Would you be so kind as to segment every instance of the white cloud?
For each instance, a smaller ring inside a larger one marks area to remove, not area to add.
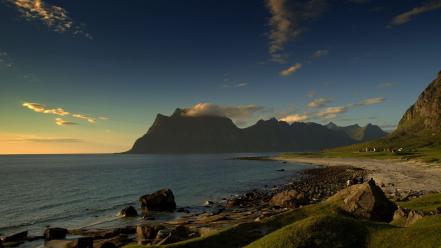
[[[76,36],[81,35],[92,40],[92,36],[88,33],[84,31],[77,25],[74,22],[69,16],[67,11],[61,7],[55,5],[51,5],[41,0],[6,0],[6,2],[12,5],[17,8],[24,18],[29,21],[35,20],[39,20],[52,30],[56,32],[61,33],[69,32]]]
[[[239,82],[241,83],[233,84],[224,84],[223,83],[222,88],[240,88],[248,86],[248,83],[246,82]]]
[[[285,77],[290,75],[298,71],[298,70],[302,68],[302,64],[301,63],[297,63],[288,68],[280,72],[281,77],[282,76],[286,76]]]
[[[291,114],[293,115],[289,115],[282,118],[279,120],[284,121],[289,123],[298,122],[304,121],[310,118],[309,117],[309,116],[305,114]]]
[[[56,118],[55,121],[56,125],[60,126],[71,125],[77,125],[78,123],[73,122],[65,120],[66,119],[60,118]]]
[[[185,115],[188,116],[221,116],[230,118],[237,123],[244,123],[247,121],[256,113],[265,109],[262,107],[251,104],[252,105],[232,106],[222,106],[210,103],[199,103],[189,108],[185,109]]]
[[[317,116],[322,118],[329,119],[334,119],[338,116],[336,115],[343,113],[347,111],[347,107],[342,106],[338,106],[336,107],[329,107],[325,109],[318,112],[317,111]]]
[[[266,4],[271,14],[271,17],[269,21],[270,30],[269,35],[270,46],[269,51],[273,61],[282,63],[286,62],[285,45],[290,41],[295,39],[303,33],[306,29],[304,26],[305,22],[315,18],[321,15],[325,11],[327,4],[327,0],[309,0],[301,1],[279,0],[266,0]]]
[[[315,99],[309,102],[308,105],[309,108],[318,108],[322,107],[326,105],[330,102],[330,100],[325,98],[318,98],[316,99]]]
[[[402,25],[409,22],[415,17],[422,14],[436,10],[441,8],[441,0],[431,0],[433,1],[429,1],[422,5],[414,8],[399,15],[395,16],[389,24],[389,26],[395,26]]]
[[[5,67],[9,69],[13,67],[14,67],[14,65],[10,60],[8,57],[8,53],[6,52],[4,52],[0,50],[0,67]]]
[[[26,108],[27,108],[39,113],[50,114],[58,115],[63,116],[69,115],[70,113],[65,111],[63,108],[53,108],[47,109],[44,105],[36,103],[34,103],[26,102],[21,105]]]

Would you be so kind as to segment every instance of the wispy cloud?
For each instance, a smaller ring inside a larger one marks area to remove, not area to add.
[[[434,11],[441,8],[441,0],[433,0],[425,3],[420,6],[414,8],[410,10],[395,16],[389,24],[389,26],[397,26],[402,25],[409,22],[415,17],[422,14],[429,12]]]
[[[73,125],[77,125],[79,124],[71,121],[68,121],[62,118],[56,118],[55,120],[55,124],[59,126]]]
[[[239,82],[241,83],[231,84],[224,84],[220,87],[225,88],[240,88],[248,86],[248,83],[246,82]]]
[[[334,107],[329,107],[318,112],[317,113],[316,115],[321,118],[328,119],[334,119],[336,118],[338,114],[344,113],[346,112],[348,108],[344,106],[338,106]]]
[[[95,124],[96,122],[96,118],[86,115],[82,114],[73,114],[72,117],[85,120],[89,122],[90,123]]]
[[[293,115],[289,115],[282,118],[279,120],[284,121],[290,123],[305,121],[305,120],[309,119],[309,116],[306,114],[291,114]]]
[[[323,98],[319,98],[315,99],[309,102],[307,106],[310,108],[319,108],[327,105],[330,101],[329,99]]]
[[[50,114],[58,115],[63,116],[69,115],[70,113],[65,111],[63,108],[48,108],[45,106],[41,104],[28,102],[26,102],[21,105],[26,108],[27,108],[39,113]]]
[[[355,106],[360,106],[373,105],[382,103],[386,100],[385,99],[384,97],[375,97],[373,98],[368,98],[361,101],[355,104]]]
[[[10,140],[10,141],[25,142],[45,143],[79,143],[84,142],[83,140],[74,138],[62,138],[34,137],[21,137]]]
[[[0,50],[0,67],[4,67],[9,69],[14,67],[14,65],[10,60],[8,56],[8,53]]]
[[[91,116],[93,115],[81,114],[77,113],[73,114],[59,107],[55,108],[49,108],[46,106],[42,104],[29,102],[24,102],[22,105],[23,107],[34,111],[34,112],[46,114],[51,114],[61,116],[71,116],[71,117],[87,121],[89,123],[94,124],[99,120],[109,120],[109,117],[101,116],[97,117]],[[59,125],[73,125],[78,124],[78,123],[67,121],[61,118],[57,118],[56,120],[56,124]]]
[[[302,68],[302,64],[301,63],[297,63],[293,65],[286,69],[281,71],[280,74],[281,76],[285,76],[286,77],[296,72]]]
[[[329,50],[323,49],[319,50],[318,50],[314,52],[311,56],[311,59],[318,59],[322,57],[327,56],[329,54]]]
[[[37,20],[42,22],[49,28],[54,31],[59,33],[63,33],[68,32],[75,36],[83,36],[87,38],[92,39],[91,35],[83,30],[80,26],[76,25],[69,15],[68,11],[61,7],[56,5],[52,5],[45,2],[41,0],[4,0],[9,4],[17,8],[20,13],[21,13],[22,17],[29,21]]]
[[[222,106],[211,103],[199,103],[189,108],[185,109],[185,115],[190,116],[206,116],[204,115],[213,116],[222,116],[230,118],[236,123],[244,124],[256,113],[265,109],[263,107],[252,104],[248,105],[234,106]]]
[[[269,32],[269,42],[270,40],[269,52],[274,62],[285,63],[287,58],[285,51],[285,46],[288,42],[297,38],[306,30],[305,23],[306,22],[318,17],[325,11],[327,4],[327,0],[305,0],[301,1],[279,0],[266,0],[266,4],[271,14],[269,22],[270,31]]]

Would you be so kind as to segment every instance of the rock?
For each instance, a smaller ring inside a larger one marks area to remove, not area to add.
[[[387,199],[383,191],[378,187],[373,179],[372,179],[366,183],[358,185],[354,185],[342,190],[333,197],[344,197],[342,208],[343,211],[355,217],[376,221],[390,222],[393,218],[394,213],[397,208],[396,204]]]
[[[178,208],[176,211],[180,213],[190,213],[191,211],[189,209],[181,207],[182,208]]]
[[[206,237],[214,234],[218,232],[218,230],[210,227],[202,227],[198,229],[198,232],[201,237]]]
[[[136,210],[133,206],[129,206],[125,208],[120,211],[119,216],[126,217],[134,217],[138,216],[138,214]]]
[[[27,231],[22,231],[24,232],[17,233],[10,236],[7,236],[3,238],[3,244],[6,243],[18,242],[22,242],[26,241],[28,233]]]
[[[413,224],[424,217],[424,213],[421,211],[411,210],[408,215],[406,223],[406,226],[409,226]]]
[[[300,206],[301,205],[307,204],[307,201],[305,197],[304,193],[300,193],[295,190],[290,190],[288,191],[284,191],[277,194],[272,197],[270,201],[270,204],[275,207],[286,208],[295,208]]]
[[[214,204],[214,202],[212,201],[207,200],[204,204],[204,206],[210,206]]]
[[[170,230],[165,230],[165,229],[158,232],[156,239],[158,241],[155,245],[164,245],[174,243],[188,239],[192,233],[188,227],[184,226],[178,226],[174,229]]]
[[[136,230],[136,236],[137,240],[147,240],[154,239],[157,235],[159,231],[165,228],[164,226],[158,225],[150,225],[140,224],[142,225],[137,225]]]
[[[225,206],[227,207],[225,208],[233,208],[241,206],[244,202],[244,200],[240,198],[236,197],[228,199]]]
[[[44,247],[47,248],[93,248],[93,239],[89,237],[83,237],[78,239],[70,240],[49,240],[45,242]],[[97,247],[101,247],[103,246],[99,246]]]
[[[394,212],[393,219],[393,221],[396,222],[404,222],[402,221],[406,222],[408,217],[408,212],[407,210],[400,207]]]
[[[147,214],[151,211],[172,211],[176,209],[176,205],[173,193],[170,189],[163,189],[154,193],[145,195],[141,197],[140,197],[139,201],[144,215],[149,215]]]
[[[45,240],[60,240],[65,239],[68,231],[66,230],[68,229],[60,228],[47,228],[44,232],[44,236]]]

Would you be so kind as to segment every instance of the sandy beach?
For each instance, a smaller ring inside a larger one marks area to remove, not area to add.
[[[351,166],[364,169],[368,171],[368,177],[373,178],[379,185],[383,185],[384,191],[388,194],[394,194],[395,192],[406,193],[414,191],[425,193],[436,192],[441,192],[441,167],[438,165],[429,164],[413,161],[391,160],[360,159],[350,158],[314,158],[298,157],[294,158],[276,157],[277,160],[291,162],[312,164],[330,167],[337,166]]]

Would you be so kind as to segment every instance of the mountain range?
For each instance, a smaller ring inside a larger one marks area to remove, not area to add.
[[[332,123],[325,125],[309,122],[295,122],[291,124],[274,118],[267,120],[260,120],[254,125],[244,128],[237,127],[228,117],[210,115],[194,116],[188,116],[185,109],[178,109],[170,116],[158,114],[154,122],[145,135],[138,139],[127,153],[227,153],[250,152],[273,152],[296,151],[316,151],[329,148],[353,144],[371,139],[385,136],[387,134],[377,126],[370,124],[364,127],[356,125],[345,127],[340,127]]]

